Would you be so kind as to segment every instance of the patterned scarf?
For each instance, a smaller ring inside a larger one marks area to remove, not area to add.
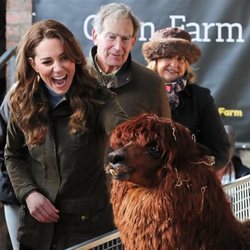
[[[177,94],[175,93],[182,91],[185,87],[187,83],[187,79],[188,75],[186,72],[183,77],[179,78],[174,82],[170,83],[165,83],[165,88],[167,92],[168,97],[170,106],[172,110],[173,110],[179,106],[179,98]]]

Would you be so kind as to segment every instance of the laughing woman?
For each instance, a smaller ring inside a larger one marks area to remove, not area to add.
[[[64,249],[71,246],[111,230],[114,228],[112,214],[106,189],[106,179],[103,167],[104,148],[109,134],[113,128],[127,117],[121,109],[114,96],[106,89],[100,88],[94,79],[88,73],[86,66],[86,61],[79,44],[71,32],[62,24],[53,20],[45,20],[33,24],[27,32],[18,47],[16,67],[16,78],[18,82],[10,98],[10,121],[8,125],[5,155],[7,169],[17,197],[21,204],[20,223],[18,238],[20,242],[20,249]]]

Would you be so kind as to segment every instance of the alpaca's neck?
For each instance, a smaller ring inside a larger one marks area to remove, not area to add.
[[[230,246],[233,237],[235,243],[239,237],[239,224],[235,219],[220,183],[214,178],[208,174],[199,178],[193,172],[193,176],[181,173],[168,175],[162,185],[156,188],[146,188],[136,186],[130,183],[114,181],[111,196],[116,224],[121,233],[121,238],[127,245],[136,246],[136,249],[140,249],[137,242],[143,242],[143,249],[162,249],[161,246],[169,246],[173,245],[174,247],[168,249],[176,249],[185,242],[187,249],[196,249],[195,245],[203,242],[206,235],[210,235],[212,241],[223,234],[223,240],[227,241],[226,245]]]

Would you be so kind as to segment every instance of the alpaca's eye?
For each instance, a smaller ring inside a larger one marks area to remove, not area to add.
[[[147,148],[147,153],[151,155],[152,157],[157,158],[161,156],[161,151],[157,145],[155,144],[150,144],[152,145],[148,145]]]
[[[150,151],[155,152],[159,152],[159,148],[156,146],[152,146],[150,149]]]

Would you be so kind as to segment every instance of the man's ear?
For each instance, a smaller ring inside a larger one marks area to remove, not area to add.
[[[132,39],[132,48],[134,46],[137,40],[137,37],[135,35]]]
[[[37,71],[34,59],[30,57],[29,56],[28,61],[29,63],[34,70],[34,71],[38,72]]]
[[[97,32],[95,28],[93,28],[92,31],[92,39],[94,43],[94,45],[97,45],[97,36],[98,36]]]

